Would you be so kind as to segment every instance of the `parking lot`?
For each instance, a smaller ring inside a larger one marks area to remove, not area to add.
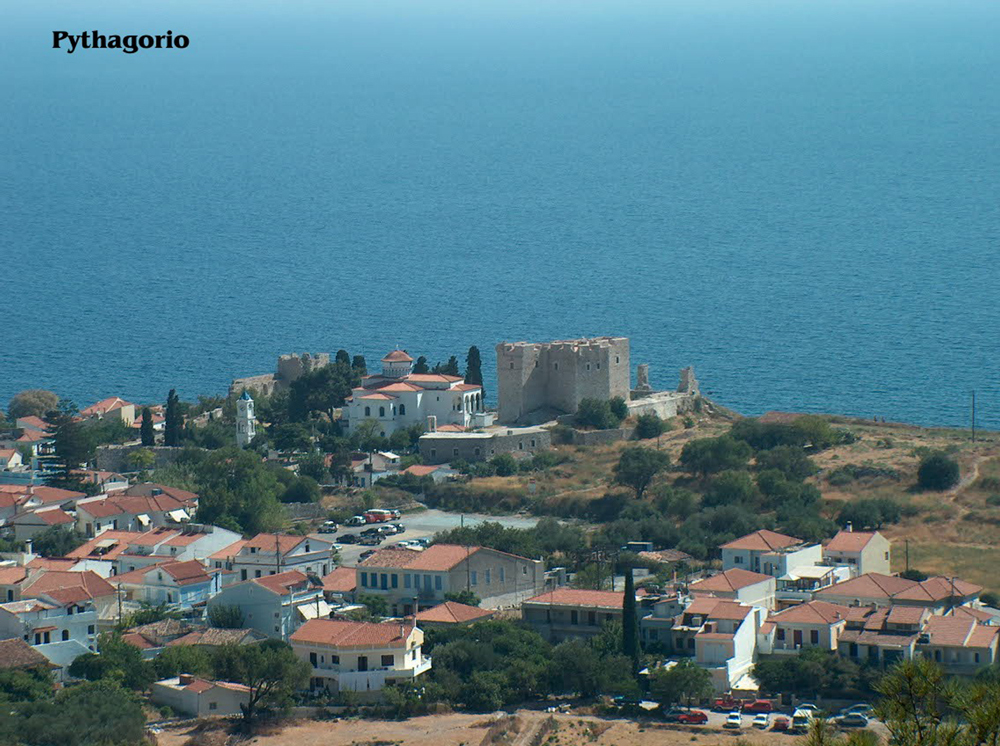
[[[402,533],[387,537],[379,546],[384,547],[401,541],[433,537],[434,534],[464,525],[471,526],[487,521],[500,523],[506,527],[523,528],[531,528],[538,522],[539,518],[531,516],[494,516],[453,513],[431,509],[405,514],[399,519],[390,522],[402,524],[406,530]],[[356,565],[362,552],[375,548],[356,544],[340,544],[336,538],[346,533],[358,536],[367,526],[352,527],[340,526],[335,534],[311,534],[319,539],[334,540],[339,551],[341,565],[352,566]]]

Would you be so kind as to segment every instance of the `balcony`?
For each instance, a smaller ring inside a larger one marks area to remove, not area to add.
[[[355,669],[347,669],[335,664],[318,665],[313,667],[313,677],[338,680],[338,689],[359,692],[378,690],[384,687],[387,681],[394,681],[404,679],[413,679],[430,670],[432,663],[431,658],[425,656],[417,666],[410,668],[383,667],[371,668],[366,671],[359,671]]]

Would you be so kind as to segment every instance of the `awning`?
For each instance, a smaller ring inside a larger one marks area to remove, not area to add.
[[[733,684],[731,688],[734,691],[751,691],[755,692],[759,690],[759,685],[753,677],[749,674],[745,674]]]
[[[304,620],[309,620],[319,618],[328,618],[331,610],[330,605],[325,601],[321,600],[317,602],[315,601],[304,603],[296,608]]]
[[[190,520],[190,517],[187,512],[181,509],[170,511],[167,514],[173,521],[178,522],[185,522]]]
[[[95,546],[96,549],[105,549],[110,548],[117,545],[119,540],[110,538],[108,539],[103,539],[97,542]]]
[[[136,516],[139,523],[143,526],[148,526],[151,524],[151,520],[148,515],[144,514],[140,514]]]

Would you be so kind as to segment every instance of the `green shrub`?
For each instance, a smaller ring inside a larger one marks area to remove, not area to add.
[[[960,479],[960,470],[957,462],[940,451],[931,453],[922,458],[918,471],[918,484],[922,489],[938,491],[948,490],[958,484]]]

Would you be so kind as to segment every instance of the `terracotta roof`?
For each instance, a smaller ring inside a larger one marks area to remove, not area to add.
[[[286,554],[296,548],[298,545],[307,540],[307,537],[301,536],[282,534],[263,533],[255,536],[244,544],[242,550],[256,549],[260,551],[275,553],[276,545],[282,554]]]
[[[420,477],[429,475],[440,468],[440,466],[428,465],[419,465],[415,464],[408,467],[400,472],[402,474],[411,474]]]
[[[275,593],[282,596],[289,594],[291,588],[308,583],[308,577],[303,573],[296,570],[292,570],[272,575],[264,576],[260,578],[255,578],[246,582],[252,582],[270,590]]]
[[[968,646],[970,636],[977,625],[976,621],[970,617],[938,616],[931,616],[924,627],[923,632],[930,640],[925,644],[955,647],[964,647]]]
[[[21,566],[0,566],[0,585],[12,585],[22,582],[27,576],[27,570]]]
[[[773,580],[770,575],[734,568],[708,578],[693,583],[689,586],[690,592],[734,592],[746,587],[769,580]]]
[[[475,384],[463,383],[457,385],[450,388],[451,391],[456,391],[463,392],[468,391],[479,390],[483,387]]]
[[[918,607],[900,606],[896,605],[889,608],[886,621],[891,624],[918,625],[929,612],[925,607]]]
[[[979,609],[964,605],[955,607],[952,611],[952,615],[964,615],[969,616],[983,623],[993,623],[996,619],[995,615]]]
[[[856,578],[852,578],[820,590],[815,593],[816,596],[850,596],[861,598],[887,599],[896,594],[918,584],[914,581],[908,580],[903,578],[875,573],[867,573]]]
[[[80,499],[86,497],[85,493],[46,486],[33,486],[28,488],[27,494],[37,499],[44,504],[61,503]]]
[[[122,635],[122,640],[125,642],[141,649],[151,649],[155,647],[153,644],[140,634],[135,632],[128,632]]]
[[[453,423],[446,423],[441,425],[437,426],[436,432],[465,432],[466,428],[460,425]]]
[[[373,400],[386,401],[395,400],[397,397],[387,394],[378,392],[369,394],[359,397],[360,399],[369,400]]]
[[[232,544],[216,552],[209,556],[208,560],[224,560],[236,557],[247,544],[248,540],[239,539]]]
[[[663,563],[678,562],[683,562],[692,559],[691,555],[677,549],[663,549],[665,550],[645,551],[639,552],[639,556],[644,558]]]
[[[129,496],[156,497],[153,493],[159,491],[160,495],[165,495],[181,502],[196,502],[199,498],[198,494],[178,488],[156,483],[148,482],[134,485],[123,490],[122,494]]]
[[[22,597],[36,597],[42,594],[63,602],[111,596],[115,593],[114,587],[106,580],[91,570],[79,572],[74,571],[40,570],[37,577],[28,579],[22,587],[21,592]]]
[[[327,645],[337,648],[382,648],[399,647],[404,648],[414,627],[394,622],[374,623],[331,620],[327,619],[314,619],[307,622],[291,635],[290,642],[295,642]]]
[[[403,350],[397,349],[390,352],[384,357],[382,358],[381,362],[413,362],[413,358]]]
[[[573,606],[622,610],[624,599],[624,593],[612,591],[575,589],[569,588],[559,588],[552,591],[541,594],[530,599],[526,603],[530,603],[561,606]]]
[[[383,392],[416,392],[425,390],[422,387],[403,381],[389,384],[378,388],[378,391]]]
[[[336,567],[328,574],[322,578],[324,592],[336,592],[340,593],[355,591],[357,580],[356,568],[352,567]]]
[[[411,374],[406,376],[405,380],[418,383],[425,382],[443,382],[448,383],[465,380],[460,376],[455,376],[443,374],[436,374],[430,373],[428,374]]]
[[[0,669],[22,669],[40,666],[50,667],[48,659],[29,645],[21,637],[0,640]]]
[[[824,550],[838,552],[857,553],[862,551],[875,536],[877,532],[845,531],[841,530],[826,546]]]
[[[683,614],[687,614],[703,616],[707,616],[718,605],[724,601],[715,597],[700,597],[695,599],[683,610]]]
[[[769,619],[777,623],[823,624],[830,625],[847,619],[848,607],[816,600],[797,605],[771,615]]]
[[[75,519],[57,506],[56,507],[42,508],[29,513],[24,514],[15,519],[15,523],[34,522],[30,520],[32,516],[42,523],[51,526],[75,523]]]
[[[15,455],[21,453],[16,449],[0,449],[0,459],[5,461],[9,459]]]
[[[33,430],[25,430],[16,440],[16,442],[35,442],[50,439],[52,439],[54,436],[44,432]]]
[[[465,623],[493,616],[495,612],[451,601],[447,601],[429,609],[419,612],[416,616],[417,622],[442,623]]]
[[[36,557],[27,563],[26,567],[30,569],[70,570],[80,562],[76,559],[65,557],[56,557],[52,558]]]
[[[482,549],[477,546],[466,547],[457,545],[435,544],[422,551],[399,548],[391,548],[380,550],[360,563],[358,568],[402,568],[414,570],[441,571],[449,570]]]
[[[194,560],[168,563],[162,566],[163,570],[179,585],[188,585],[194,583],[207,582],[211,579],[202,564],[198,561]]]
[[[997,637],[1000,632],[1000,628],[981,624],[978,624],[974,627],[967,643],[969,647],[989,647],[993,645]]]
[[[721,549],[764,551],[771,551],[804,543],[800,539],[768,530],[759,530],[720,546]]]
[[[80,416],[87,417],[98,415],[102,415],[128,405],[135,406],[119,397],[115,396],[107,398],[87,407],[79,412]]]
[[[17,418],[15,423],[16,427],[23,429],[30,429],[48,432],[51,425],[41,418],[34,416],[28,416],[26,417]]]
[[[917,632],[911,635],[886,633],[867,630],[848,630],[841,631],[839,638],[839,642],[852,642],[861,644],[885,647],[906,648],[915,642],[918,637]]]
[[[752,612],[752,607],[733,601],[721,601],[709,612],[708,617],[711,620],[726,620],[739,621],[744,619]]]
[[[66,555],[67,557],[79,559],[91,557],[107,560],[113,559],[125,552],[130,544],[143,536],[143,532],[122,531],[108,530],[89,540]],[[109,543],[114,543],[108,549],[103,548]]]

